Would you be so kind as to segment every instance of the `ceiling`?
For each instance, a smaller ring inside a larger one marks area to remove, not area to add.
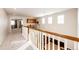
[[[38,17],[47,15],[51,14],[62,11],[70,9],[68,8],[4,8],[8,15],[12,15],[21,16],[31,16]]]

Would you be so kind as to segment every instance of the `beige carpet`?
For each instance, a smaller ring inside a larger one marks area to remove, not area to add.
[[[9,33],[9,34],[6,39],[5,39],[0,47],[0,50],[15,50],[19,48],[21,46],[27,42],[26,38],[25,40],[24,38],[20,32],[11,32],[13,33]]]

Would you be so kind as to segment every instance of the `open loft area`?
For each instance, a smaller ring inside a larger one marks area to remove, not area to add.
[[[79,9],[77,8],[0,8],[0,49],[3,50],[79,50]]]

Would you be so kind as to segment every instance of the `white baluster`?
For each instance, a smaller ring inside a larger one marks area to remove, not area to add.
[[[38,35],[38,31],[36,31],[36,36],[34,36],[38,38],[36,38],[37,42],[37,46],[39,50],[39,41],[38,37],[39,39]]]
[[[37,37],[36,35],[37,38],[37,42],[38,48],[39,50],[39,33],[40,32],[36,31]]]
[[[41,49],[41,44],[42,46],[41,41],[41,32],[39,32],[39,36],[40,44],[39,42],[40,46],[40,51]]]
[[[38,30],[38,34],[39,46],[39,50],[40,48],[40,32]]]
[[[44,50],[44,44],[43,33],[42,34],[42,50]]]
[[[56,39],[58,40],[58,50],[60,50],[60,39]]]
[[[79,49],[79,41],[78,43],[78,51]]]
[[[78,50],[78,42],[75,42],[74,40],[74,50]]]
[[[53,51],[54,49],[54,35],[53,37]]]
[[[40,48],[42,51],[42,33],[40,31]]]
[[[40,49],[40,32],[38,30],[38,34],[39,46],[39,51]]]
[[[64,49],[67,50],[67,39],[63,39],[65,40],[64,43]]]

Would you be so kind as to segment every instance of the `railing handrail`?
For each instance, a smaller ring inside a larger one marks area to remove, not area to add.
[[[47,33],[53,35],[60,37],[67,39],[74,41],[79,42],[79,38],[72,36],[61,34],[54,32],[50,32],[46,30],[38,29],[31,28],[27,27],[30,29],[31,29],[42,32]],[[28,26],[23,26],[26,27]]]

